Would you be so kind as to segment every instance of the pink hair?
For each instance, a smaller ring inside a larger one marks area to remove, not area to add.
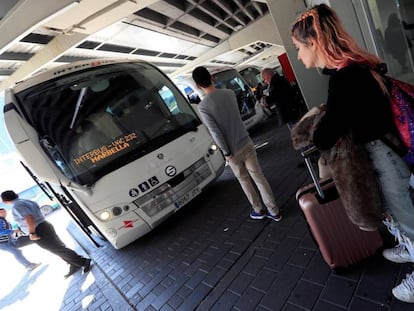
[[[354,39],[347,33],[337,15],[328,5],[321,4],[303,13],[293,24],[291,32],[293,38],[306,45],[308,45],[311,39],[315,40],[318,50],[324,58],[327,68],[340,69],[352,63],[356,63],[367,66],[371,71],[374,77],[381,85],[384,89],[381,76],[377,72],[382,62],[377,56],[359,47]]]

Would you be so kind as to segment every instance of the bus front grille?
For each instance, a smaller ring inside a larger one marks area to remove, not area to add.
[[[208,164],[203,157],[196,162],[177,176],[171,179],[154,190],[134,201],[134,203],[146,213],[150,218],[172,204],[174,204],[182,197],[197,187],[212,174]]]

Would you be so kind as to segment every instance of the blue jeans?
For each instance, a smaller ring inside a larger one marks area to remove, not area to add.
[[[381,193],[383,197],[383,205],[385,212],[389,216],[385,223],[392,234],[403,244],[404,240],[409,241],[414,241],[414,208],[409,191],[409,182],[411,173],[403,159],[394,152],[380,140],[376,140],[365,144],[365,146],[373,163],[381,189]]]
[[[9,240],[8,242],[4,242],[0,243],[0,249],[7,252],[11,253],[19,263],[23,265],[26,268],[28,268],[31,263],[31,262],[26,259],[23,254],[21,250],[15,247],[15,245]]]
[[[259,212],[263,211],[263,207],[261,202],[260,196],[268,211],[273,215],[279,214],[279,209],[276,204],[272,190],[267,180],[262,171],[258,161],[256,151],[253,143],[249,142],[238,151],[235,154],[229,164],[234,174],[238,180],[246,196],[254,211]],[[260,195],[257,192],[252,182],[253,179],[260,193]]]

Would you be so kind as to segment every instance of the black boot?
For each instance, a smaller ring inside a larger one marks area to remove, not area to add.
[[[91,259],[87,259],[86,258],[85,263],[83,266],[83,273],[86,273],[90,271],[92,265],[91,263]]]
[[[78,271],[79,271],[81,267],[75,266],[74,265],[70,265],[70,267],[69,271],[64,277],[65,279],[69,277]]]

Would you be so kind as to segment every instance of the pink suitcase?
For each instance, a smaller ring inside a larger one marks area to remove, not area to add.
[[[333,269],[342,267],[346,267],[359,262],[375,253],[383,244],[382,237],[378,231],[369,232],[361,230],[349,220],[332,180],[319,181],[310,161],[309,156],[315,149],[311,149],[302,153],[314,183],[301,188],[296,192],[296,198],[303,212],[315,240],[326,263]]]

